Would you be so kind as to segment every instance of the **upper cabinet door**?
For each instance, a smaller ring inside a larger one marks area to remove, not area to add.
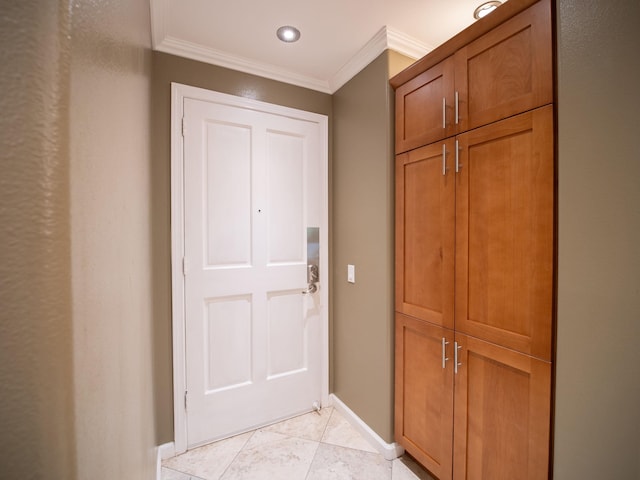
[[[456,178],[456,268],[455,330],[546,360],[551,360],[552,342],[554,234],[553,107],[547,106],[459,135],[460,168]]]
[[[454,140],[448,139],[396,156],[396,311],[445,327],[454,328],[454,277],[455,203]]]
[[[398,88],[396,92],[396,153],[401,153],[420,146],[442,139],[455,133],[454,124],[454,60],[451,56]]]
[[[456,52],[455,57],[455,87],[458,97],[458,132],[465,131],[553,102],[553,94],[551,10],[549,1],[541,1]]]

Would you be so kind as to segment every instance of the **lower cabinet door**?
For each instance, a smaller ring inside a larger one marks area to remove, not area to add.
[[[395,349],[395,439],[411,455],[440,480],[448,480],[452,478],[453,393],[453,358],[454,338],[453,331],[396,312]]]
[[[549,458],[551,363],[471,337],[456,332],[457,358],[458,364],[455,379],[454,458],[453,472],[455,480],[514,480],[540,480],[548,478]]]

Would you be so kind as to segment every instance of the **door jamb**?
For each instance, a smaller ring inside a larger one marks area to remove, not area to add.
[[[329,303],[328,220],[328,118],[324,115],[217,92],[172,82],[171,87],[171,226],[172,332],[174,440],[176,454],[187,451],[186,384],[185,305],[185,280],[183,267],[184,249],[184,188],[182,119],[184,112],[184,98],[190,98],[203,101],[209,101],[312,121],[319,124],[322,130],[320,139],[322,170],[322,219],[320,227],[320,242],[324,247],[320,253],[320,270],[326,280],[319,291],[322,308],[322,318],[321,401],[324,406],[329,403]]]

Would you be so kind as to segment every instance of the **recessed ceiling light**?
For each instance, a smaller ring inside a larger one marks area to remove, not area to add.
[[[476,8],[473,14],[474,18],[478,19],[482,18],[495,10],[503,2],[495,0],[497,1],[489,1],[482,4]]]
[[[300,37],[300,31],[296,28],[292,26],[283,26],[277,29],[276,35],[281,41],[289,43],[297,41]]]

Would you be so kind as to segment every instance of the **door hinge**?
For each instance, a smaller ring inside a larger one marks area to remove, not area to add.
[[[187,399],[188,393],[186,390],[184,393],[184,408],[186,412],[187,409]]]
[[[186,275],[187,271],[187,262],[186,257],[183,257],[182,262],[182,266],[183,276]]]
[[[181,131],[183,138],[185,135],[186,130],[185,123],[185,119],[186,118],[182,117],[181,127]]]

